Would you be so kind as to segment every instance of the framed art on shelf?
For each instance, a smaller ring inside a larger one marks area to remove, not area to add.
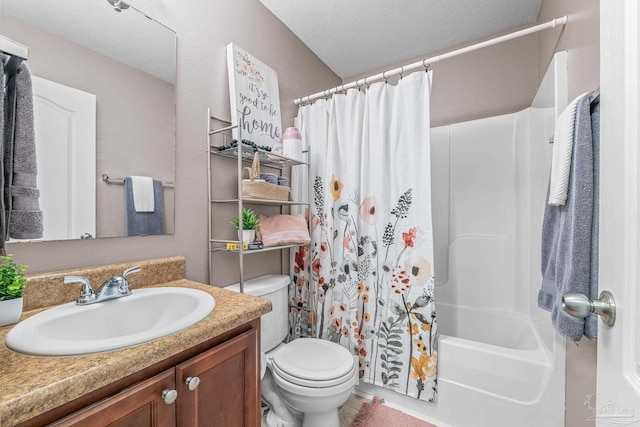
[[[282,154],[282,136],[278,81],[277,73],[259,60],[231,42],[227,47],[227,61],[229,78],[230,100],[232,123],[237,124],[242,138],[254,142],[258,145],[271,147],[272,151],[277,154]],[[234,129],[233,137],[238,140],[238,129]]]

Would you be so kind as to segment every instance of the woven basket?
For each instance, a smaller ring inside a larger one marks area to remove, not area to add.
[[[258,153],[255,153],[251,169],[248,167],[243,168],[242,177],[244,177],[244,171],[249,171],[249,180],[243,179],[242,186],[242,194],[243,198],[262,199],[271,200],[286,201],[290,200],[290,188],[285,186],[281,186],[268,183],[255,181],[260,175],[260,165]]]

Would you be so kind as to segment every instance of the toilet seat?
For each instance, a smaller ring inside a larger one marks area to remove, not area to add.
[[[353,390],[357,382],[358,373],[356,368],[352,376],[348,377],[340,383],[336,385],[320,387],[303,385],[297,383],[301,380],[297,378],[295,382],[289,381],[272,371],[273,378],[277,385],[280,389],[299,396],[311,397],[315,398],[332,397],[345,392],[349,392]]]
[[[310,380],[297,377],[289,374],[278,367],[274,364],[271,364],[272,373],[280,378],[290,383],[305,387],[314,388],[323,388],[336,386],[348,381],[355,375],[357,368],[354,363],[352,369],[352,370],[343,376],[327,380]]]
[[[306,387],[316,388],[331,387],[347,382],[356,375],[357,367],[354,358],[348,350],[338,344],[323,340],[311,338],[299,338],[276,350],[270,358],[270,366],[274,374],[290,383]]]

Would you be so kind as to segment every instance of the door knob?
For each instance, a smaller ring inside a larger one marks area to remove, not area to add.
[[[605,290],[600,293],[599,299],[591,300],[583,294],[570,292],[563,295],[562,300],[562,307],[567,313],[574,317],[581,318],[585,318],[591,313],[599,315],[604,324],[608,326],[614,326],[616,317],[616,309],[614,297],[610,292]]]

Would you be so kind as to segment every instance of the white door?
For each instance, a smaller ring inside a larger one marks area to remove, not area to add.
[[[33,85],[35,130],[38,172],[38,187],[41,193],[40,202],[43,216],[44,240],[79,239],[85,232],[96,238],[96,96],[67,86],[33,76]]]
[[[638,147],[640,134],[639,35],[640,13],[636,0],[601,1],[601,157],[600,226],[600,268],[599,289],[613,292],[617,305],[617,318],[614,327],[608,327],[599,322],[597,378],[597,394],[585,403],[592,411],[597,427],[633,425],[640,426],[640,291],[640,151]]]

